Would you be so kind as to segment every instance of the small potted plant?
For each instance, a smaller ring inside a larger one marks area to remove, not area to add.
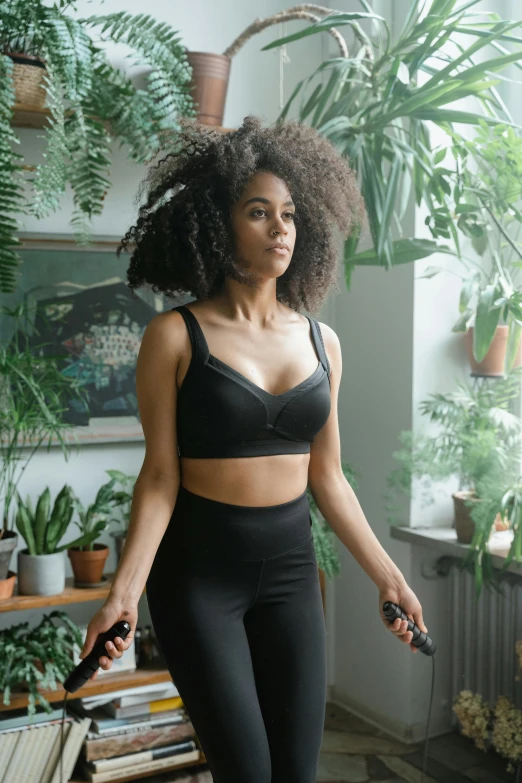
[[[79,587],[91,587],[99,585],[102,581],[103,570],[109,551],[108,545],[94,542],[106,529],[112,521],[111,516],[114,499],[114,486],[117,480],[113,478],[100,488],[93,503],[85,508],[77,496],[74,496],[73,501],[78,512],[79,520],[74,522],[82,532],[82,538],[86,539],[84,543],[74,542],[68,545],[68,552],[75,579],[75,585]]]
[[[0,532],[0,596],[5,599],[12,594],[16,573],[8,570],[11,558],[18,545],[19,537],[14,525],[15,515],[12,511],[19,481],[31,460],[42,446],[49,448],[53,442],[59,446],[65,459],[69,458],[70,444],[64,434],[75,438],[69,423],[64,420],[62,414],[67,408],[67,401],[73,401],[84,406],[87,395],[76,379],[67,377],[59,370],[56,357],[45,355],[40,345],[30,348],[28,335],[32,329],[31,315],[26,305],[21,303],[11,310],[4,305],[0,307],[0,314],[8,316],[12,324],[9,333],[0,345],[0,495],[3,505]]]
[[[471,544],[476,531],[476,517],[493,512],[486,537],[481,538],[479,548],[474,554],[478,566],[475,572],[478,586],[481,578],[480,555],[485,553],[492,528],[503,529],[509,524],[507,515],[499,513],[500,506],[492,496],[492,487],[496,487],[499,493],[519,475],[521,451],[521,423],[519,418],[507,410],[508,401],[517,397],[520,380],[521,368],[517,368],[506,378],[495,378],[475,390],[459,380],[457,391],[447,394],[435,394],[420,404],[421,413],[440,426],[438,433],[402,431],[399,438],[404,448],[392,455],[402,466],[392,471],[387,480],[388,488],[386,493],[388,521],[393,524],[401,523],[396,513],[402,511],[402,507],[392,504],[397,492],[412,495],[412,480],[417,478],[425,505],[433,502],[432,482],[442,482],[454,477],[459,478],[459,488],[452,494],[455,512],[454,525],[459,543]]]
[[[117,518],[113,518],[109,521],[121,524],[120,530],[112,531],[110,535],[115,539],[117,559],[119,561],[125,542],[128,529],[132,499],[135,482],[137,477],[132,475],[128,475],[118,470],[107,470],[106,473],[120,485],[122,489],[117,489],[113,494],[113,509],[121,508],[121,515]]]
[[[473,249],[481,259],[480,263],[462,256],[460,260],[465,269],[463,274],[452,267],[450,271],[462,279],[458,318],[451,331],[463,334],[469,362],[474,374],[488,376],[503,376],[522,364],[522,252],[515,238],[522,222],[522,139],[511,126],[501,122],[492,127],[479,119],[479,128],[474,139],[466,139],[454,136],[451,150],[456,162],[454,172],[444,168],[445,176],[454,181],[449,191],[456,195],[450,218],[457,221],[452,233],[456,238],[458,229],[471,243]],[[431,232],[436,237],[448,235],[449,227],[445,220],[429,218]],[[430,265],[423,276],[430,279],[444,269]],[[442,160],[447,150],[441,150]]]
[[[65,565],[63,551],[72,545],[86,545],[97,535],[97,531],[84,532],[82,536],[71,543],[58,546],[68,527],[74,511],[72,488],[66,484],[57,496],[52,509],[50,492],[48,486],[41,494],[34,510],[28,495],[25,505],[17,491],[18,507],[16,517],[16,527],[28,546],[18,552],[18,572],[19,594],[24,595],[53,595],[63,592],[65,585]]]
[[[35,714],[37,700],[47,712],[52,712],[52,707],[39,688],[57,690],[57,681],[62,683],[74,668],[74,656],[75,644],[81,648],[83,644],[81,631],[64,611],[56,610],[44,616],[38,626],[30,629],[27,621],[0,631],[0,688],[3,692],[3,704],[9,707],[11,692],[16,689],[28,689],[28,714],[30,718]],[[61,620],[62,624],[55,624],[54,619]]]

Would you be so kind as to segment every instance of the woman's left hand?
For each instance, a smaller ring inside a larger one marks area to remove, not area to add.
[[[401,586],[397,586],[381,589],[379,593],[379,612],[386,628],[399,638],[399,640],[410,645],[411,651],[417,653],[418,649],[411,643],[414,634],[408,630],[408,623],[398,618],[391,624],[382,611],[383,605],[387,600],[401,606],[405,613],[423,632],[427,633],[428,630],[424,623],[422,615],[422,607],[414,592],[408,586],[405,581]]]

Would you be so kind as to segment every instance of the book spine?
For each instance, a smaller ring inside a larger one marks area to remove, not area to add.
[[[109,737],[103,737],[95,739],[86,739],[84,743],[84,750],[85,758],[90,761],[99,759],[128,754],[140,750],[147,750],[157,747],[187,740],[195,736],[195,731],[191,721],[186,721],[180,724],[176,723],[162,726],[146,728],[139,731],[127,732]]]
[[[118,719],[116,718],[110,718],[105,720],[93,719],[92,727],[100,734],[104,734],[114,729],[131,728],[147,723],[154,723],[159,726],[160,723],[172,722],[173,719],[178,719],[178,715],[184,717],[186,714],[184,710],[178,711],[167,711],[160,713],[155,713],[153,717],[150,714]]]
[[[100,773],[94,773],[87,771],[91,783],[108,783],[108,781],[124,779],[127,777],[133,777],[139,774],[157,771],[161,769],[173,769],[177,766],[197,761],[200,757],[200,753],[199,748],[195,750],[169,757],[142,764],[138,764],[127,767]]]
[[[107,770],[116,769],[137,764],[153,761],[157,759],[170,757],[191,751],[195,749],[196,745],[194,741],[184,741],[177,744],[133,753],[127,755],[103,759],[92,762],[92,767],[95,772],[101,772]]]
[[[80,752],[80,751],[91,721],[88,717],[81,721],[74,723],[67,737],[63,751],[63,781],[69,781]],[[61,767],[59,758],[50,783],[61,783]]]
[[[145,702],[126,707],[118,707],[110,702],[103,706],[107,713],[116,718],[123,718],[143,715],[179,708],[184,706],[180,696],[176,697]]]

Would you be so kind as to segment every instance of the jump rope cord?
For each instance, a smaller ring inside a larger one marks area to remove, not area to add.
[[[67,691],[66,690],[63,702],[63,710],[61,728],[61,741],[60,764],[60,782],[64,783],[63,776],[63,761],[64,739],[64,726],[66,710]]]
[[[433,655],[431,656],[432,664],[432,672],[431,691],[429,708],[428,713],[428,718],[424,749],[424,755],[421,774],[421,783],[424,783],[427,771],[428,751],[429,732],[432,710],[433,697],[434,693],[435,671],[435,659]]]

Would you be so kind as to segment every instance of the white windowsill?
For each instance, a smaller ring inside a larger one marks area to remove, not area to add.
[[[423,546],[436,551],[440,554],[463,559],[469,550],[469,545],[458,542],[455,528],[448,527],[418,527],[390,526],[391,537],[412,544]],[[492,566],[499,569],[504,565],[505,556],[509,550],[510,541],[506,541],[506,536],[495,535],[488,547],[492,555]],[[522,576],[522,563],[513,560],[506,571]]]

